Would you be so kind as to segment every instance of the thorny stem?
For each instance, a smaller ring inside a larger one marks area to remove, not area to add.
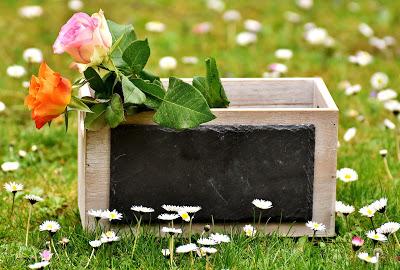
[[[393,180],[393,177],[390,171],[390,169],[388,165],[387,159],[385,156],[383,159],[385,169],[389,179],[392,180]]]
[[[26,231],[25,246],[29,245],[28,244],[28,239],[30,224],[31,217],[33,205],[31,204],[30,204],[28,217]]]
[[[85,267],[83,268],[87,268],[89,265],[91,260],[94,255],[95,250],[93,247],[91,254],[87,263]]]

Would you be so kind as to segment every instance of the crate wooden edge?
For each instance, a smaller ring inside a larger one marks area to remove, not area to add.
[[[314,124],[316,129],[314,184],[313,200],[320,202],[313,205],[313,220],[324,223],[327,227],[326,231],[316,235],[320,236],[334,236],[335,221],[336,181],[336,160],[338,117],[338,109],[322,80],[318,78],[305,79],[314,82],[315,102],[320,102],[324,108],[293,108],[277,109],[273,108],[265,109],[245,109],[241,108],[223,109],[212,109],[217,118],[208,124],[269,124],[273,125],[308,124]],[[94,224],[92,219],[88,218],[87,211],[91,209],[107,209],[109,205],[109,184],[110,166],[96,166],[102,164],[110,164],[110,129],[106,128],[98,132],[87,132],[84,128],[84,113],[79,113],[78,120],[78,202],[82,224],[85,228],[91,228]],[[266,232],[276,231],[280,234],[294,236],[311,235],[311,231],[302,224],[288,224],[269,224],[263,227]],[[147,124],[155,124],[151,122],[152,112],[147,112],[128,118],[126,123]],[[222,229],[224,225],[217,225],[215,229]],[[197,224],[197,228],[202,228],[203,224]],[[266,79],[258,79],[259,82]]]

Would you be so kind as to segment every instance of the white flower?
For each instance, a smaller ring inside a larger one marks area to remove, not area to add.
[[[288,69],[286,65],[281,63],[273,63],[268,66],[268,70],[272,72],[277,72],[281,74],[287,73]]]
[[[376,210],[373,206],[369,205],[362,207],[359,211],[359,213],[363,216],[369,217],[370,218],[374,216],[376,212]]]
[[[187,244],[179,246],[176,249],[176,253],[186,253],[196,251],[198,248],[196,244],[192,243],[188,244]]]
[[[390,120],[386,118],[385,118],[383,123],[386,128],[393,130],[396,128],[396,125]]]
[[[1,112],[5,111],[6,107],[5,102],[4,104],[1,100],[0,102],[0,112]]]
[[[42,231],[48,231],[52,233],[56,233],[61,227],[58,222],[54,221],[45,220],[39,227],[39,230]]]
[[[197,240],[197,243],[201,245],[208,246],[210,246],[218,244],[216,241],[210,238],[201,238]]]
[[[162,249],[161,251],[164,257],[165,256],[166,257],[170,256],[170,250],[168,249]]]
[[[191,219],[189,215],[186,211],[182,211],[178,212],[178,213],[182,219],[183,220],[187,222],[189,222]]]
[[[262,27],[261,21],[260,23],[259,21],[252,19],[248,19],[244,21],[244,26],[245,30],[246,30],[250,32],[257,33],[261,31]]]
[[[212,23],[208,22],[203,22],[198,24],[197,24],[193,27],[192,32],[196,34],[206,34],[210,32],[213,28],[213,27]]]
[[[212,247],[200,247],[199,251],[199,255],[201,256],[205,256],[205,254],[213,254],[217,252],[217,249]]]
[[[161,33],[165,31],[166,29],[166,27],[164,23],[157,21],[150,21],[145,24],[145,29],[150,32]]]
[[[254,199],[252,202],[252,204],[258,208],[266,210],[267,209],[269,209],[273,207],[272,204],[272,202],[270,201],[259,199]]]
[[[387,47],[385,40],[380,38],[375,37],[371,37],[369,40],[369,44],[374,47],[378,49],[379,50],[385,50]]]
[[[173,234],[181,234],[182,232],[183,231],[179,228],[168,227],[164,227],[160,230],[164,233]]]
[[[102,241],[98,240],[92,240],[94,241],[89,241],[90,246],[93,248],[97,248],[101,246],[102,245]]]
[[[15,192],[13,193],[20,191],[22,191],[24,186],[21,184],[14,182],[9,182],[4,184],[4,188],[9,192]]]
[[[5,162],[1,165],[1,169],[5,172],[14,171],[18,170],[20,166],[19,162],[15,161],[16,162]]]
[[[27,5],[29,6],[24,6],[19,9],[19,15],[24,18],[28,18],[29,19],[39,17],[43,14],[43,10],[41,6],[35,5]]]
[[[219,244],[220,243],[229,243],[230,241],[230,237],[227,235],[216,233],[215,234],[211,234],[209,238]]]
[[[366,232],[366,236],[374,241],[378,241],[383,242],[387,241],[387,237],[383,234],[382,233],[378,233],[374,230],[373,230]]]
[[[245,225],[243,228],[243,232],[244,231],[246,236],[251,237],[255,235],[257,231],[252,225],[248,224],[249,225]]]
[[[97,210],[91,209],[88,211],[88,215],[92,216],[98,219],[103,217],[103,211],[101,210]]]
[[[82,9],[84,5],[82,1],[80,0],[69,0],[68,4],[68,8],[73,11],[78,11]]]
[[[292,58],[293,54],[292,50],[288,49],[279,49],[275,51],[275,57],[279,59],[286,60],[288,60]]]
[[[181,211],[183,206],[169,205],[164,204],[161,206],[165,211],[172,212],[177,212]]]
[[[279,78],[281,75],[281,73],[273,71],[271,72],[264,72],[262,75],[263,78]]]
[[[324,224],[315,222],[313,221],[308,221],[306,224],[307,227],[316,232],[317,231],[324,231],[326,230],[326,226]]]
[[[328,36],[325,40],[323,44],[325,47],[329,48],[334,46],[336,42],[335,39],[330,36]]]
[[[207,7],[210,9],[218,12],[222,12],[225,8],[225,3],[221,0],[207,0]]]
[[[235,10],[228,10],[224,12],[223,16],[223,20],[227,22],[235,22],[240,20],[241,19],[241,15],[239,11]]]
[[[48,266],[51,263],[48,261],[41,261],[43,262],[39,262],[32,264],[31,263],[28,267],[31,269],[42,269]]]
[[[359,51],[354,55],[352,55],[348,57],[349,62],[360,65],[361,66],[365,66],[369,64],[373,61],[373,59],[372,55],[367,52],[363,51]]]
[[[388,153],[388,150],[386,149],[381,149],[379,152],[379,153],[382,157],[386,157]]]
[[[374,31],[373,30],[368,24],[364,23],[360,23],[358,27],[359,32],[366,37],[370,38],[371,37],[374,35]]]
[[[27,153],[25,150],[19,150],[18,153],[18,155],[22,158],[26,157]]]
[[[162,57],[159,61],[159,67],[163,70],[171,71],[172,70],[176,69],[177,65],[177,61],[174,57],[170,56],[164,56],[166,57]]]
[[[377,72],[373,74],[370,80],[371,86],[375,89],[379,90],[382,89],[387,86],[388,82],[389,82],[389,78],[388,77],[385,73],[381,72]]]
[[[163,213],[165,214],[160,214],[157,218],[161,220],[170,221],[174,220],[180,217],[178,214],[171,214]]]
[[[360,84],[356,84],[354,85],[349,85],[345,90],[345,94],[349,96],[352,95],[353,95],[360,92],[361,90],[361,86]]]
[[[378,262],[378,258],[375,256],[372,257],[367,254],[369,253],[364,252],[362,253],[360,253],[357,255],[359,259],[360,259],[367,262],[372,263],[374,264]]]
[[[311,22],[306,22],[308,23],[305,23],[303,27],[305,31],[308,31],[312,29],[315,29],[316,27],[315,23]]]
[[[392,100],[390,99],[395,99],[397,96],[397,92],[392,89],[387,89],[385,90],[379,91],[377,94],[377,99],[382,102]]]
[[[23,77],[26,73],[26,69],[22,66],[18,65],[12,65],[7,68],[7,75],[13,78],[19,78]]]
[[[115,232],[110,230],[111,231],[108,231],[104,233],[102,233],[100,241],[103,243],[108,243],[118,241],[120,240],[119,236],[117,236]]]
[[[286,11],[284,15],[286,20],[291,23],[299,23],[301,21],[301,17],[298,13],[291,11]]]
[[[185,56],[181,58],[182,63],[187,64],[197,64],[199,60],[198,59],[197,57],[193,56]]]
[[[313,0],[296,0],[296,2],[297,6],[303,9],[308,10],[312,8],[313,4]]]
[[[24,198],[30,202],[32,204],[34,204],[38,202],[42,202],[43,200],[44,199],[36,195],[30,194],[27,195],[25,195]]]
[[[375,201],[371,204],[371,208],[372,207],[377,211],[381,213],[385,212],[387,204],[387,198],[382,198],[380,199]]]
[[[383,38],[386,43],[386,44],[388,47],[392,46],[396,44],[396,39],[392,36],[386,36]]]
[[[139,206],[132,206],[131,209],[132,210],[136,212],[147,213],[155,212],[154,211],[154,209],[153,208],[145,207],[141,205]]]
[[[384,103],[384,108],[394,113],[399,113],[400,111],[400,102],[396,100],[389,100],[385,102]]]
[[[343,138],[345,142],[349,142],[351,140],[355,137],[357,131],[355,127],[351,127],[353,128],[349,128],[345,133],[343,137]]]
[[[236,43],[241,46],[247,46],[251,44],[253,44],[257,42],[257,38],[256,34],[255,34],[251,32],[240,32],[236,37]]]
[[[36,48],[27,48],[23,53],[23,57],[26,62],[31,63],[41,63],[43,60],[43,55],[41,50]]]
[[[184,206],[177,212],[182,211],[184,211],[188,213],[195,213],[201,210],[202,208],[199,206]]]
[[[377,233],[383,234],[386,235],[392,234],[396,232],[400,229],[400,223],[396,222],[388,222],[383,224],[377,229]]]
[[[355,210],[354,206],[344,204],[344,203],[340,201],[336,201],[335,208],[337,213],[342,213],[343,215],[347,215],[353,213]]]
[[[106,211],[102,212],[102,219],[108,219],[109,221],[116,220],[121,220],[123,216],[123,215],[116,210],[111,211],[107,209]]]
[[[358,180],[358,175],[356,171],[350,168],[343,168],[337,171],[337,178],[344,182],[352,182]]]
[[[315,28],[313,28],[305,32],[305,40],[312,45],[324,45],[328,36],[326,29],[317,27]]]

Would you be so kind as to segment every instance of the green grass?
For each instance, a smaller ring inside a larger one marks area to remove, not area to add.
[[[400,167],[395,155],[395,139],[393,131],[385,130],[382,123],[385,118],[395,119],[380,104],[369,97],[369,78],[375,71],[383,71],[391,77],[389,87],[397,90],[400,84],[399,46],[386,53],[377,52],[370,47],[367,40],[357,32],[359,22],[366,22],[374,28],[377,36],[394,35],[400,42],[400,1],[359,1],[361,9],[356,13],[348,12],[347,1],[316,1],[313,11],[305,12],[298,9],[289,0],[273,1],[245,0],[227,1],[227,7],[240,10],[243,18],[253,18],[263,22],[264,27],[257,44],[246,49],[226,42],[225,27],[220,14],[206,9],[202,1],[165,0],[129,1],[86,1],[85,12],[92,13],[102,8],[108,18],[121,23],[132,21],[140,38],[145,36],[144,23],[150,20],[159,20],[167,24],[167,32],[160,34],[147,33],[152,51],[149,69],[166,76],[158,68],[158,58],[171,54],[178,58],[185,55],[197,55],[201,60],[211,55],[215,57],[224,76],[245,77],[260,77],[270,63],[275,62],[274,51],[278,48],[291,48],[295,56],[287,63],[289,70],[287,76],[322,76],[340,109],[340,124],[339,135],[341,146],[338,151],[338,167],[350,167],[358,171],[360,180],[347,184],[340,182],[337,186],[337,198],[358,208],[386,195],[389,201],[387,213],[391,220],[399,222],[400,192]],[[46,234],[38,231],[39,224],[46,219],[58,220],[63,227],[55,238],[68,237],[71,241],[66,250],[58,246],[60,257],[52,260],[52,269],[83,269],[91,252],[88,242],[95,236],[82,230],[77,209],[77,155],[76,124],[73,117],[70,130],[65,134],[62,121],[53,122],[51,129],[36,130],[23,103],[26,92],[21,86],[21,81],[8,78],[5,72],[7,66],[17,63],[23,64],[22,53],[28,46],[42,49],[50,66],[74,80],[79,75],[67,68],[71,60],[68,56],[53,56],[51,46],[61,26],[72,14],[66,7],[65,2],[56,0],[18,1],[0,1],[0,34],[2,42],[0,46],[0,98],[7,106],[7,110],[0,114],[0,162],[18,159],[17,152],[21,149],[28,150],[28,157],[20,159],[21,169],[11,174],[0,173],[0,185],[11,180],[23,183],[26,190],[45,197],[45,201],[36,205],[33,213],[29,247],[24,246],[28,204],[18,194],[14,218],[10,218],[11,195],[0,189],[0,269],[26,269],[28,264],[38,260],[39,252],[45,248]],[[217,254],[209,258],[212,269],[368,269],[372,268],[354,257],[349,240],[354,233],[363,236],[370,227],[369,220],[356,213],[350,216],[351,232],[347,232],[342,218],[338,217],[336,225],[337,238],[321,239],[316,246],[305,238],[280,238],[275,236],[250,238],[234,234],[231,243],[221,245]],[[108,248],[101,248],[91,262],[90,269],[107,269],[112,263],[114,269],[169,269],[168,261],[161,256],[161,248],[167,248],[167,240],[145,232],[139,240],[134,258],[130,256],[134,237],[121,232],[122,241],[114,244],[110,258]],[[329,57],[325,50],[307,45],[302,37],[303,25],[292,25],[285,22],[283,13],[288,10],[299,12],[303,18],[303,22],[312,21],[328,30],[337,41],[335,52]],[[391,242],[382,246],[383,252],[379,269],[398,269],[400,250],[395,251]],[[17,15],[18,7],[29,3],[41,4],[45,10],[44,17],[32,20],[21,19]],[[347,56],[358,50],[366,50],[374,54],[376,60],[368,67],[358,67],[347,63]],[[208,20],[214,24],[214,31],[206,37],[194,36],[191,32],[192,24]],[[364,88],[358,96],[348,97],[336,86],[343,80],[361,84]],[[205,269],[205,259],[197,258],[191,268],[189,255],[175,258],[178,269]],[[174,75],[186,77],[204,73],[203,63],[192,66],[180,64]],[[381,148],[389,149],[388,162],[395,179],[391,182],[386,176],[382,160],[378,152]],[[343,142],[342,136],[346,128],[357,126],[357,137],[349,143]],[[352,108],[366,117],[361,123],[346,113]],[[370,240],[361,250],[372,253],[373,248]],[[40,151],[30,152],[31,145],[37,145]],[[384,222],[384,218],[378,215],[377,224]],[[183,243],[186,239],[178,239],[177,243]]]

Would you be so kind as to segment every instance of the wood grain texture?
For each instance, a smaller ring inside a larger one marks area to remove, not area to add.
[[[232,105],[226,109],[211,109],[218,118],[206,124],[215,125],[284,125],[311,124],[315,125],[316,133],[313,203],[313,220],[325,224],[328,229],[318,236],[333,236],[335,223],[336,177],[336,160],[338,117],[338,110],[325,85],[320,78],[294,78],[292,79],[223,79],[222,81]],[[109,193],[110,133],[109,128],[96,132],[79,132],[79,205],[83,226],[91,225],[91,219],[87,220],[86,213],[89,209],[103,209],[108,208]],[[285,236],[290,228],[290,236],[311,235],[310,231],[302,224],[269,224],[264,229],[268,231],[274,231],[278,229]],[[127,118],[126,124],[136,124],[151,125],[154,112],[144,112]],[[168,82],[163,80],[164,85]],[[201,224],[196,226],[202,228]]]

